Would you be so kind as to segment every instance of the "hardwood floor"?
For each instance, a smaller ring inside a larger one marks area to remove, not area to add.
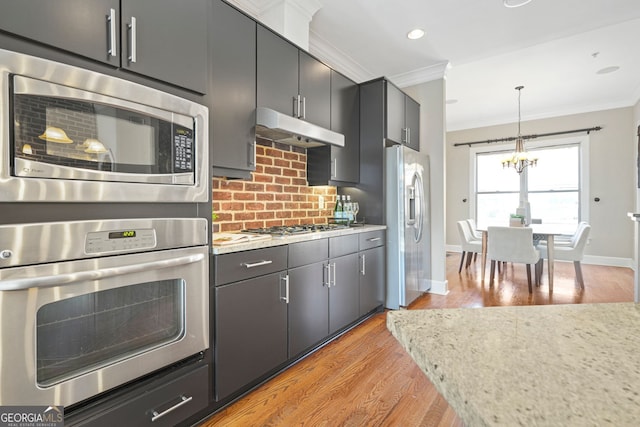
[[[463,426],[462,422],[430,382],[387,330],[385,325],[386,315],[382,312],[345,334],[202,423],[201,427],[230,426]],[[483,284],[480,280],[480,262],[472,263],[470,269],[457,273],[460,254],[452,253],[447,255],[447,276],[450,292],[446,296],[427,294],[415,301],[408,309],[424,309],[526,305],[622,302],[633,301],[633,270],[625,268],[584,265],[585,290],[580,290],[576,282],[572,263],[556,263],[553,296],[549,296],[545,278],[539,288],[534,288],[532,296],[528,292],[525,266],[509,264],[491,289],[488,285],[488,273]]]

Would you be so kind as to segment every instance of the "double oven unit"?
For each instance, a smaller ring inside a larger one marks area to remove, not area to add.
[[[209,347],[209,233],[206,212],[192,206],[210,206],[210,181],[208,167],[208,109],[192,101],[128,81],[51,61],[0,49],[0,206],[6,214],[0,217],[0,405],[61,405],[75,408],[139,381],[203,355]],[[185,394],[148,414],[150,419],[159,419],[196,399]]]

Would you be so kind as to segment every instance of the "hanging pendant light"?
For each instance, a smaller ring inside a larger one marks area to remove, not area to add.
[[[528,166],[535,166],[537,163],[537,157],[533,157],[528,153],[526,151],[524,147],[524,140],[521,134],[521,112],[520,103],[521,91],[525,86],[518,86],[514,89],[518,90],[518,132],[516,142],[515,151],[502,160],[503,168],[513,167],[519,175]]]

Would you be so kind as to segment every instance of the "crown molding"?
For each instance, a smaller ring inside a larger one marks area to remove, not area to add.
[[[388,77],[391,81],[399,87],[402,88],[411,86],[426,82],[444,78],[447,71],[450,67],[449,61],[445,61],[426,67],[407,72],[394,75]]]
[[[286,3],[295,9],[310,21],[315,13],[323,6],[318,0],[236,0],[226,0],[230,3],[234,5],[257,20],[261,20],[259,18],[264,12],[281,4]]]
[[[376,77],[378,77],[355,61],[349,56],[335,46],[331,44],[321,37],[314,31],[310,28],[309,39],[309,52],[336,70],[358,83],[370,80]]]
[[[235,6],[253,18],[257,20],[263,8],[262,4],[265,2],[258,0],[226,0],[231,4]]]

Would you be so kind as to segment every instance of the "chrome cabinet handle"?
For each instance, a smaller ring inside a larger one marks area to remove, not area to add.
[[[108,52],[110,56],[115,57],[117,56],[116,33],[116,22],[115,9],[111,8],[107,17],[109,32],[108,37],[109,35],[109,41]]]
[[[374,237],[376,238],[370,238],[366,240],[369,242],[375,242],[381,240],[381,238],[379,237]]]
[[[302,119],[306,119],[306,97],[302,97]]]
[[[337,176],[337,169],[338,158],[334,158],[333,161],[333,165],[331,177],[334,178],[338,177]]]
[[[171,407],[160,413],[154,410],[152,412],[152,416],[151,421],[154,422],[160,418],[188,403],[194,398],[192,397],[187,397],[183,395],[180,396],[181,401],[179,402],[175,405]]]
[[[411,142],[411,129],[409,128],[407,128],[407,144],[410,144]]]
[[[264,260],[254,263],[242,263],[247,269],[262,266],[267,265],[272,263],[274,261],[270,260]]]
[[[331,279],[330,281],[331,273],[331,265],[329,264],[327,264],[323,266],[324,268],[325,278],[323,278],[323,285],[327,286],[328,288],[331,287]]]
[[[337,286],[336,285],[336,265],[334,262],[332,266],[333,274],[333,287]]]
[[[128,25],[130,32],[130,54],[128,58],[130,63],[135,63],[137,60],[137,26],[135,17],[131,17],[131,21]]]
[[[281,281],[285,281],[285,295],[284,297],[280,297],[281,301],[283,301],[287,304],[289,304],[289,295],[290,283],[290,279],[288,274],[285,275],[281,277]]]
[[[294,104],[294,112],[293,117],[300,118],[301,116],[301,95],[299,94],[293,98]]]
[[[201,261],[206,257],[202,254],[198,254],[165,260],[148,262],[118,267],[115,267],[64,274],[0,281],[0,291],[9,291],[58,286],[81,282],[100,280],[106,278],[148,271],[156,269],[175,267]]]

